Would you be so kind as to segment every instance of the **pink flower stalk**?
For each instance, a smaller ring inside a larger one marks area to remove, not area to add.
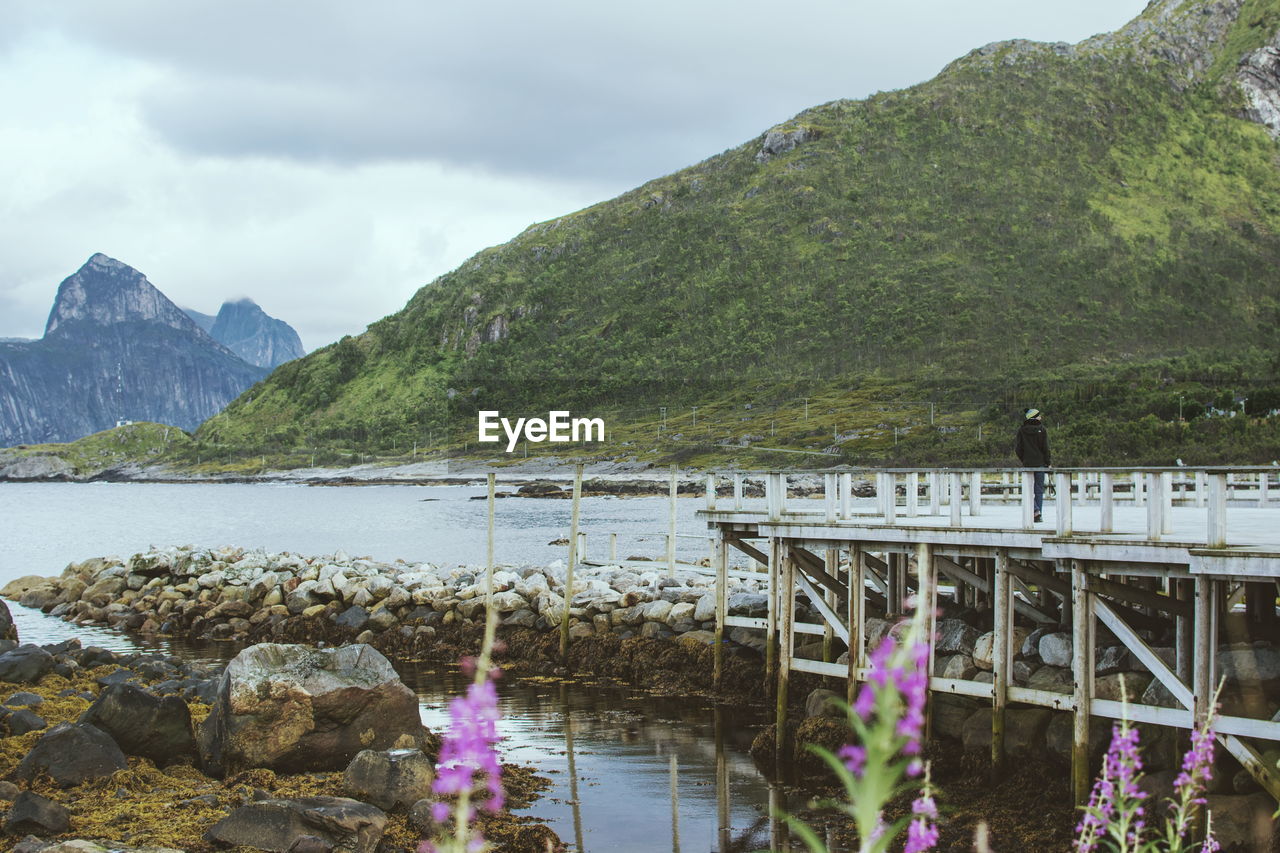
[[[1096,849],[1099,838],[1118,825],[1122,835],[1130,845],[1138,842],[1145,824],[1141,802],[1145,796],[1136,783],[1141,776],[1142,762],[1139,752],[1139,731],[1123,722],[1113,726],[1113,734],[1110,746],[1104,759],[1102,773],[1096,781],[1083,817],[1077,828],[1076,853],[1090,853]]]
[[[492,681],[486,680],[469,686],[465,697],[456,697],[450,701],[450,728],[443,740],[437,774],[432,787],[436,794],[458,794],[472,792],[477,771],[485,773],[488,796],[480,806],[488,811],[495,812],[501,809],[504,801],[504,792],[501,782],[501,767],[495,747],[499,740],[496,725],[500,715],[497,705],[497,693]],[[448,816],[449,809],[447,805],[443,810],[433,806],[433,817],[440,821]]]
[[[913,801],[912,808],[913,817],[907,828],[907,839],[903,853],[920,853],[933,849],[939,839],[940,833],[936,823],[938,816],[937,808],[927,779],[917,798]]]

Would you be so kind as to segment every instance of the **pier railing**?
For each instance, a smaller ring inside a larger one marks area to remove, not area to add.
[[[930,691],[989,700],[992,704],[992,760],[1004,761],[1005,711],[1013,703],[1073,713],[1073,782],[1078,797],[1088,792],[1089,717],[1119,718],[1190,729],[1210,713],[1226,619],[1243,620],[1262,638],[1280,638],[1275,586],[1280,577],[1280,501],[1272,495],[1275,467],[1236,468],[1050,469],[1044,523],[1033,521],[1033,472],[1025,469],[904,469],[826,472],[818,489],[811,473],[772,471],[707,476],[705,509],[698,512],[717,540],[711,570],[716,574],[716,673],[719,678],[726,629],[743,628],[764,631],[767,675],[778,702],[778,732],[785,732],[787,682],[792,671],[843,678],[851,701],[856,683],[867,677],[866,622],[874,612],[892,620],[913,596],[934,620],[940,594],[987,613],[993,624],[991,681],[930,675]],[[1071,686],[1055,690],[1016,683],[1013,674],[1017,622],[1030,626],[1054,626],[1071,637]],[[1164,689],[1175,707],[1131,701],[1128,705],[1095,693],[1094,644],[1100,630],[1112,636]],[[1216,718],[1218,740],[1265,789],[1280,799],[1280,771],[1263,763],[1254,740],[1280,741],[1280,722],[1237,712]],[[763,619],[727,615],[728,578],[738,573],[766,580],[769,612]],[[798,654],[797,634],[823,635],[821,661]],[[730,572],[730,548],[750,558],[762,572]],[[796,619],[796,599],[802,594],[819,621],[806,623]],[[1173,637],[1172,661],[1151,648],[1156,636]],[[838,643],[847,649],[847,664],[831,660]]]

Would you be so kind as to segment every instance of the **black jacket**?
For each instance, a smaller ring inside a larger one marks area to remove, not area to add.
[[[1015,453],[1024,466],[1035,468],[1048,467],[1052,464],[1047,439],[1047,432],[1042,423],[1032,420],[1026,420],[1017,432],[1015,442]]]

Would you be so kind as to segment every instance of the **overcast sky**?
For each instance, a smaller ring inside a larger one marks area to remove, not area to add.
[[[1145,0],[922,0],[909,4],[845,0],[812,0],[786,6],[752,0],[557,0],[466,3],[425,0],[57,0],[4,0],[0,19],[0,336],[40,337],[58,283],[98,251],[138,268],[177,304],[214,314],[224,299],[248,296],[298,330],[308,350],[325,345],[399,309],[418,288],[487,246],[505,242],[530,224],[571,212],[745,142],[811,105],[917,84],[975,46],[1012,37],[1074,42],[1121,26],[1144,8]]]

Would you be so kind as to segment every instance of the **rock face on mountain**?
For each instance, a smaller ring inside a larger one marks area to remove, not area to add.
[[[287,323],[267,315],[251,298],[225,301],[216,316],[202,313],[189,308],[184,309],[185,313],[213,338],[249,363],[270,369],[305,355],[305,350],[296,331]]]
[[[270,369],[306,354],[297,332],[287,323],[268,315],[252,300],[248,298],[224,303],[209,331],[212,337],[249,363]]]
[[[24,343],[0,343],[0,445],[72,440],[116,425],[121,420],[154,420],[192,430],[267,373],[244,361],[214,340],[135,269],[102,254],[96,254],[61,284],[42,339]]]

